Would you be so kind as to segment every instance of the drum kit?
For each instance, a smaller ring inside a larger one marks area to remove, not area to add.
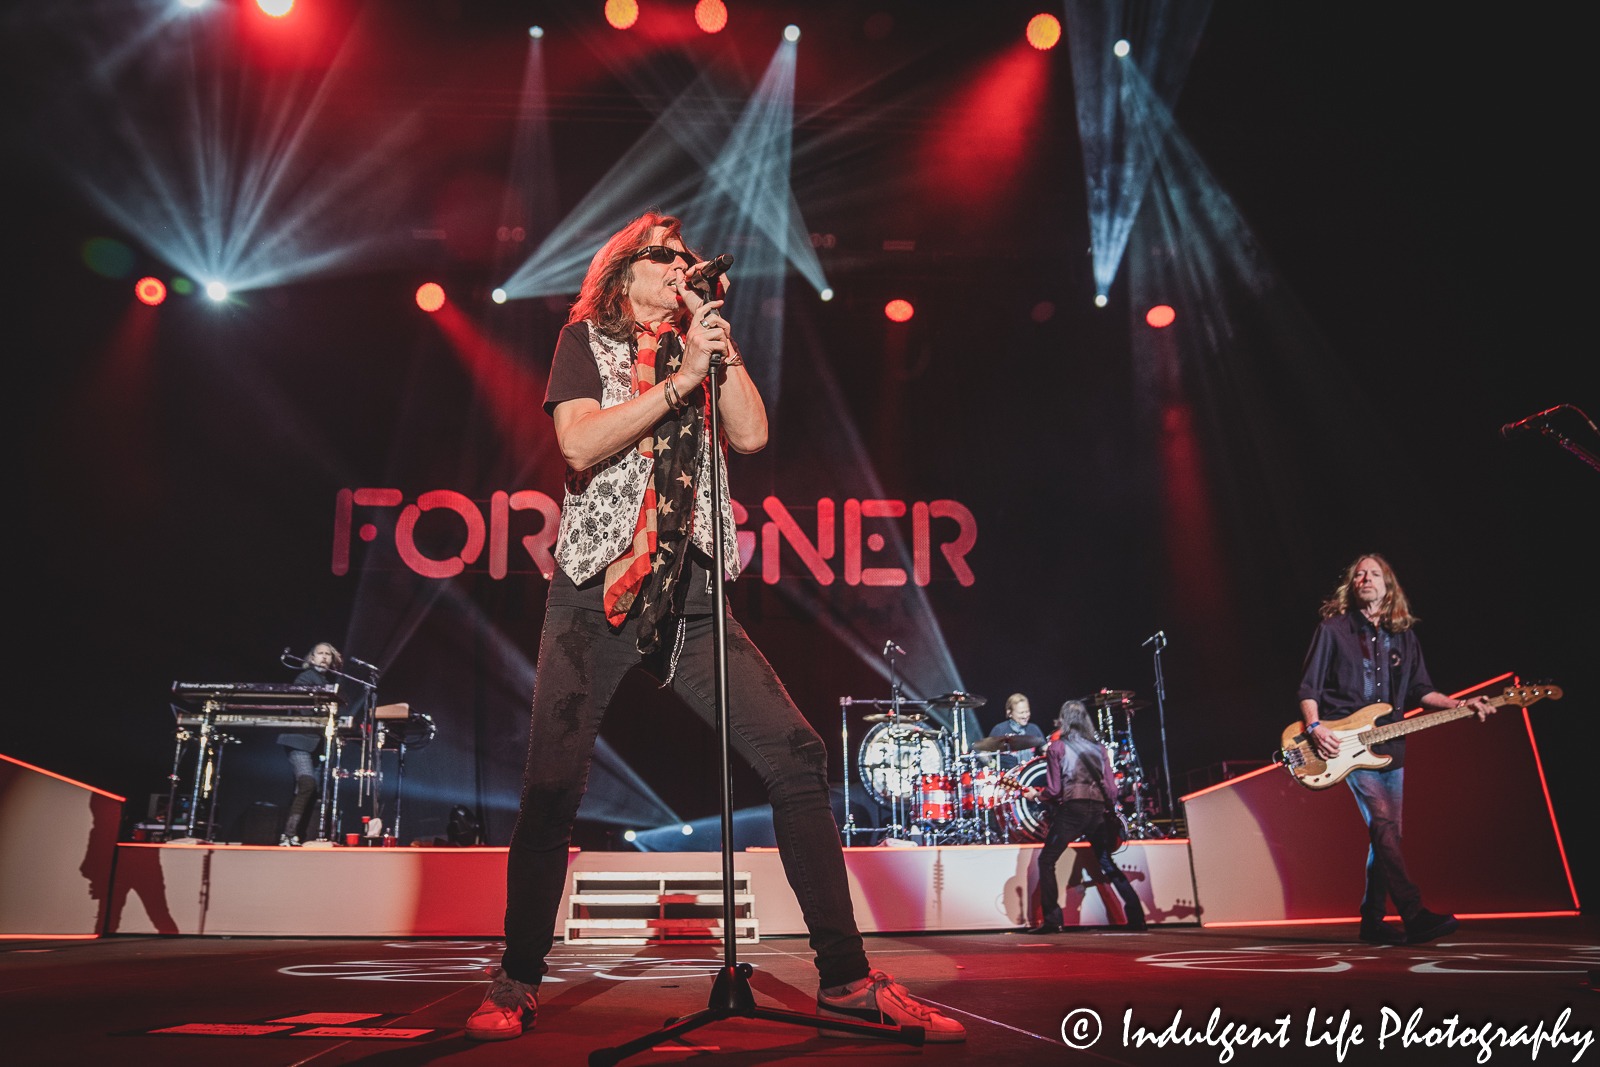
[[[882,834],[885,842],[906,845],[957,845],[1043,841],[1048,829],[1049,807],[1031,793],[1044,788],[1047,772],[1043,741],[1033,734],[1003,735],[968,741],[967,713],[987,704],[983,696],[957,691],[928,700],[840,698],[848,759],[849,709],[860,704],[879,709],[860,717],[871,726],[858,748],[856,772],[867,793],[887,814],[887,825],[876,830],[857,827],[848,801],[852,773],[845,767],[846,817],[843,832],[847,846],[859,835]],[[1127,817],[1134,840],[1163,837],[1146,810],[1149,788],[1132,735],[1133,713],[1149,705],[1129,690],[1103,690],[1082,699],[1094,707],[1099,735],[1110,753],[1118,790],[1118,804]],[[1013,767],[1001,767],[1006,752],[1025,757]],[[932,720],[941,711],[951,724],[947,729]]]

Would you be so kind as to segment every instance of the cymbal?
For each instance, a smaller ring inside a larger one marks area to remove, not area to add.
[[[1151,702],[1146,700],[1132,700],[1114,705],[1114,709],[1130,712],[1139,710],[1153,706]]]
[[[1103,706],[1123,703],[1131,700],[1135,695],[1135,691],[1102,689],[1093,696],[1093,703],[1097,706]]]
[[[984,706],[987,699],[979,695],[958,691],[954,691],[928,700],[928,706],[943,709],[951,709],[959,707],[974,708]]]
[[[886,713],[874,713],[862,716],[862,721],[870,723],[894,722],[894,716]],[[903,712],[899,717],[899,722],[922,722],[928,718],[927,714],[915,712]]]
[[[1045,739],[1029,734],[1017,734],[987,737],[972,743],[972,750],[978,752],[1013,751],[1044,746],[1048,743]]]

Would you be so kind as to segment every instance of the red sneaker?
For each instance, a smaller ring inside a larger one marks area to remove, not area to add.
[[[536,986],[519,982],[509,977],[503,968],[485,968],[493,982],[480,1005],[467,1022],[465,1036],[475,1040],[505,1040],[514,1038],[535,1027],[537,1016]]]
[[[846,987],[843,993],[836,995],[818,994],[818,1015],[884,1025],[916,1026],[924,1028],[926,1043],[958,1043],[966,1040],[966,1032],[962,1024],[915,1000],[907,990],[882,971],[872,970],[868,977]],[[821,1037],[851,1038],[859,1036],[818,1027],[818,1032]]]

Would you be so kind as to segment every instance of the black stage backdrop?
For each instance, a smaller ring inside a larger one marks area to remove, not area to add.
[[[960,686],[988,697],[979,725],[992,726],[1008,693],[1027,693],[1038,716],[1100,686],[1152,692],[1146,636],[1166,630],[1170,761],[1176,779],[1221,760],[1264,759],[1295,712],[1294,689],[1319,602],[1357,552],[1386,552],[1411,594],[1433,677],[1447,692],[1507,671],[1563,684],[1567,698],[1531,713],[1579,879],[1589,879],[1584,771],[1600,673],[1594,656],[1598,475],[1535,436],[1502,442],[1498,426],[1563,401],[1599,412],[1568,224],[1577,204],[1564,71],[1562,33],[1493,25],[1225,0],[1215,6],[1176,109],[1177,120],[1271,263],[1272,289],[1237,312],[1223,365],[1175,349],[1178,379],[1161,398],[1142,392],[1146,295],[1198,314],[1161,291],[1160,248],[1142,219],[1106,309],[1093,307],[1083,173],[1066,48],[1049,53],[1025,118],[997,113],[997,147],[973,155],[949,147],[978,73],[1013,47],[1032,8],[885,4],[890,31],[855,4],[765,8],[726,64],[754,85],[784,21],[803,21],[795,96],[794,192],[837,298],[827,304],[797,275],[783,283],[782,362],[750,349],[777,399],[767,452],[732,460],[733,488],[759,541],[769,495],[815,540],[819,498],[834,504],[841,539],[847,498],[904,501],[906,518],[861,520],[891,542],[864,565],[911,570],[914,504],[954,500],[972,515],[971,583],[934,547],[926,587],[850,585],[838,546],[824,586],[786,541],[777,584],[763,580],[764,552],[732,591],[733,607],[839,761],[840,696],[886,696],[874,652],[895,637],[920,695]],[[324,639],[387,668],[380,696],[432,714],[441,736],[410,760],[407,839],[435,837],[453,803],[483,811],[491,843],[505,843],[514,821],[546,582],[520,541],[540,528],[536,509],[509,512],[509,574],[493,577],[485,554],[454,579],[418,576],[395,551],[396,508],[355,508],[348,574],[331,568],[338,492],[362,487],[463,493],[488,517],[495,492],[562,492],[539,392],[570,294],[493,304],[487,296],[538,239],[511,255],[494,236],[510,156],[527,21],[546,20],[553,182],[544,229],[572,208],[650,124],[654,114],[593,52],[592,6],[394,4],[382,44],[417,70],[396,100],[373,87],[338,104],[351,116],[415,108],[420,123],[395,232],[450,231],[460,239],[411,241],[357,269],[246,291],[222,307],[175,295],[153,310],[131,300],[133,278],[174,273],[80,196],[37,117],[63,56],[47,49],[13,57],[6,240],[14,640],[8,754],[127,795],[135,808],[163,787],[172,745],[166,693],[173,680],[290,680],[276,653]],[[715,812],[713,733],[638,676],[625,683],[602,734],[613,750],[577,842],[615,846],[616,830]],[[231,827],[251,799],[289,799],[282,751],[255,735],[230,753],[223,816]],[[443,508],[415,524],[419,551],[443,559],[463,549],[466,527]],[[96,236],[138,248],[137,269],[115,280],[87,270],[80,249]],[[412,298],[425,280],[443,283],[452,303],[432,318]],[[1160,763],[1153,710],[1137,716],[1146,767]],[[934,510],[933,545],[955,540],[959,522]],[[1495,788],[1490,768],[1462,768],[1467,788]],[[738,804],[764,801],[754,775],[741,773]],[[910,323],[885,321],[891,298],[915,303]]]

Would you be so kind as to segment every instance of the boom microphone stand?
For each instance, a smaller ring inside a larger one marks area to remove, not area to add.
[[[925,1033],[921,1027],[898,1027],[823,1018],[813,1014],[757,1006],[749,980],[754,967],[738,962],[734,907],[732,756],[728,707],[727,618],[723,541],[722,482],[719,372],[723,359],[713,352],[711,372],[705,379],[709,397],[709,431],[712,454],[713,632],[714,691],[721,756],[721,829],[724,962],[714,981],[706,1009],[670,1022],[661,1029],[617,1046],[594,1050],[588,1057],[589,1067],[611,1067],[624,1059],[709,1024],[732,1018],[756,1019],[888,1039],[915,1046],[923,1045]]]

